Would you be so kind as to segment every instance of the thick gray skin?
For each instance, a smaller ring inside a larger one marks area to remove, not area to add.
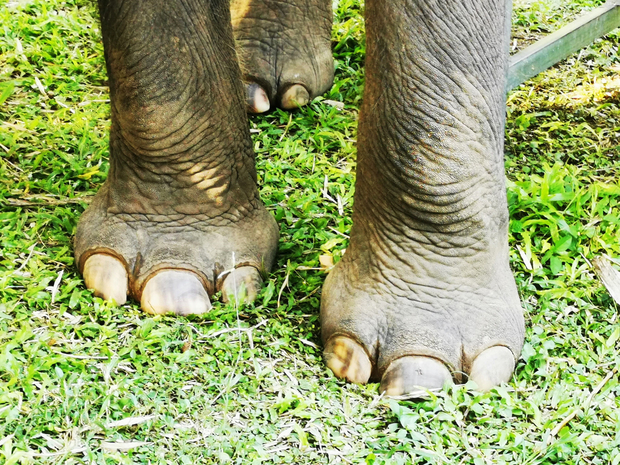
[[[523,342],[523,319],[514,281],[508,266],[506,199],[503,178],[504,85],[506,65],[503,7],[493,0],[391,0],[367,1],[367,79],[359,131],[359,149],[354,224],[347,253],[328,278],[323,291],[321,314],[326,362],[336,375],[357,382],[382,379],[382,389],[392,395],[412,392],[419,386],[430,388],[470,375],[484,390],[509,379]],[[272,267],[278,238],[277,226],[258,198],[254,163],[244,106],[257,105],[253,95],[259,82],[273,104],[295,101],[288,92],[292,83],[302,86],[311,97],[331,81],[331,73],[313,71],[295,82],[295,57],[291,52],[271,54],[273,48],[243,47],[243,34],[251,36],[250,17],[269,23],[274,8],[280,4],[286,22],[293,21],[289,2],[265,1],[234,16],[246,84],[251,76],[250,93],[242,87],[242,73],[235,58],[230,12],[224,0],[127,1],[99,0],[111,93],[110,176],[78,225],[75,255],[88,287],[105,298],[123,302],[127,294],[139,300],[146,312],[188,314],[208,311],[212,294],[221,290],[237,299],[243,287],[250,301],[257,293],[261,275]],[[295,50],[305,63],[324,63],[324,51],[311,50],[307,33],[294,34],[276,24],[269,36],[278,51]],[[305,31],[325,31],[324,0],[301,1],[298,18],[317,23],[303,26]],[[311,4],[317,5],[317,14],[308,13]],[[285,46],[294,36],[301,40]]]

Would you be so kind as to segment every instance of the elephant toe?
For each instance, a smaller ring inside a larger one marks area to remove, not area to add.
[[[173,270],[165,270],[149,278],[144,287],[141,298],[141,305],[144,311],[153,314],[164,314],[171,313],[179,315],[200,314],[208,312],[211,307],[210,299],[201,282],[195,274],[189,271]]]
[[[117,305],[121,305],[125,303],[127,299],[128,287],[128,275],[124,265],[120,260],[110,255],[98,253],[90,256],[86,261],[84,265],[83,272],[85,283],[87,288],[93,290],[95,295],[109,301],[115,301]]]
[[[475,382],[480,390],[487,391],[500,384],[508,382],[511,378],[515,367],[515,359],[511,350],[503,346],[494,346],[485,350],[477,356],[472,365],[470,370],[469,379]]]
[[[294,84],[287,87],[282,94],[280,103],[280,107],[285,110],[290,110],[306,105],[310,100],[310,95],[307,89],[303,85],[299,84]]]
[[[327,366],[338,378],[345,379],[351,382],[361,384],[367,383],[370,377],[372,370],[372,365],[367,353],[362,346],[350,338],[345,336],[336,336],[329,339],[324,350],[324,358]]]
[[[268,95],[264,88],[259,84],[252,82],[245,82],[246,96],[246,102],[248,113],[258,114],[266,112],[270,109],[270,103]]]
[[[262,286],[262,279],[257,269],[251,266],[244,266],[235,269],[227,275],[221,287],[223,302],[249,303],[253,302],[256,298]]]
[[[420,356],[405,356],[393,361],[388,367],[382,378],[380,390],[388,396],[414,395],[417,393],[423,393],[427,390],[432,389],[440,389],[445,385],[452,382],[452,376],[445,364],[438,360],[430,357]]]

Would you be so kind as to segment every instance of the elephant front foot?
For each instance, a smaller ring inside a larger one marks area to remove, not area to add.
[[[290,110],[305,105],[315,97],[324,93],[332,86],[334,72],[331,45],[332,12],[330,0],[305,0],[301,1],[283,0],[232,0],[231,5],[232,22],[238,55],[246,86],[247,108],[250,113],[262,113],[274,107]]]
[[[123,304],[129,296],[140,302],[143,310],[152,314],[174,313],[179,315],[200,314],[209,311],[213,294],[221,291],[223,300],[253,301],[260,289],[263,275],[269,271],[274,259],[278,238],[278,230],[274,219],[259,202],[253,210],[240,215],[221,215],[213,218],[203,214],[160,215],[156,214],[126,214],[114,212],[109,203],[109,185],[105,184],[80,220],[76,237],[76,260],[87,285],[97,296]]]
[[[488,256],[476,261],[461,260],[461,265],[450,266],[448,257],[442,262],[416,255],[406,264],[403,255],[389,259],[384,253],[389,247],[376,254],[369,254],[367,249],[359,250],[352,237],[352,243],[343,259],[329,275],[323,290],[321,318],[325,362],[336,376],[357,383],[381,381],[381,392],[394,396],[416,393],[423,389],[441,388],[447,383],[474,380],[483,391],[510,380],[523,343],[524,327],[522,312],[513,279],[506,260],[497,260],[490,271],[480,266]]]
[[[147,9],[142,2],[111,0],[99,3],[111,98],[110,166],[107,180],[79,221],[75,242],[76,263],[87,284],[97,295],[123,303],[128,296],[140,302],[144,310],[151,313],[201,314],[209,310],[212,296],[221,291],[225,300],[234,297],[250,301],[258,292],[262,274],[268,272],[273,264],[278,238],[277,224],[259,199],[254,153],[248,126],[241,72],[236,56],[228,2],[152,2]]]

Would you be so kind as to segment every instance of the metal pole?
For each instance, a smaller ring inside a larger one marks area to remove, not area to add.
[[[620,26],[620,0],[608,0],[605,4],[537,42],[518,53],[511,58],[509,67],[507,89],[508,91],[593,42],[596,39],[610,32]]]

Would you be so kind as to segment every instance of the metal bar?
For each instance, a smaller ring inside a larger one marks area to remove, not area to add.
[[[535,43],[510,58],[508,77],[507,90],[511,90],[528,79],[534,76],[593,42],[597,38],[601,37],[620,26],[620,0],[608,0],[605,4],[586,14],[582,17]]]

